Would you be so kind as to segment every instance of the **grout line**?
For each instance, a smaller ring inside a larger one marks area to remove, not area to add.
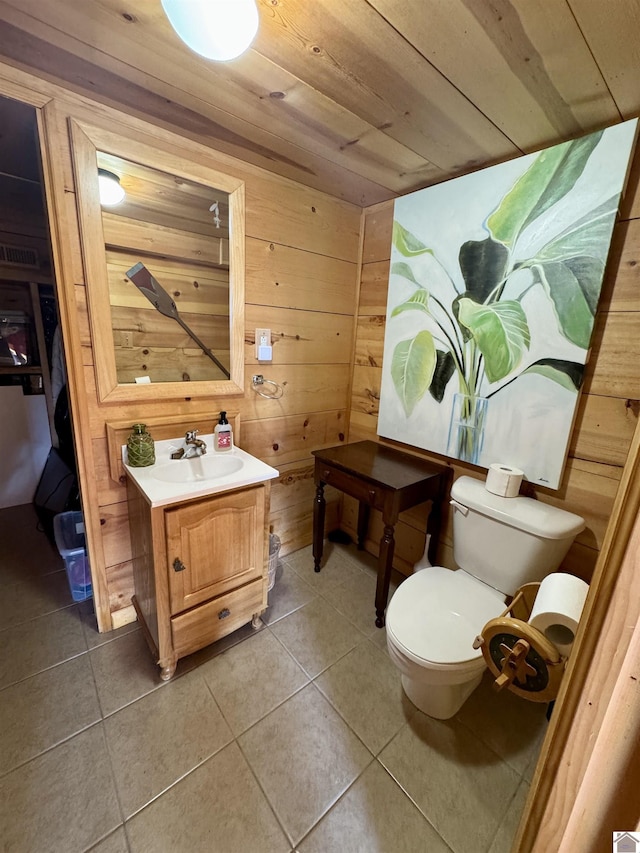
[[[240,637],[237,641],[213,654],[210,660],[230,650],[267,629],[308,680],[266,713],[258,720],[238,735],[235,734],[216,698],[214,693],[207,680],[201,675],[203,681],[231,734],[231,740],[192,767],[127,818],[125,819],[115,773],[114,760],[107,735],[106,723],[113,715],[148,696],[162,686],[168,686],[176,680],[195,671],[197,666],[192,667],[176,673],[175,677],[169,682],[160,682],[146,692],[106,715],[103,710],[94,666],[93,653],[99,653],[99,649],[135,632],[133,630],[90,648],[88,641],[83,615],[77,603],[71,604],[76,608],[86,648],[77,654],[32,673],[0,689],[0,693],[6,689],[66,663],[86,653],[89,657],[89,662],[101,718],[88,725],[46,749],[4,774],[10,773],[74,738],[96,725],[102,725],[102,736],[105,743],[115,792],[122,823],[108,832],[103,838],[93,842],[91,849],[117,832],[122,826],[128,850],[131,846],[127,826],[129,821],[196,770],[212,759],[233,743],[240,750],[241,754],[278,825],[282,829],[284,836],[290,843],[292,847],[297,847],[317,828],[320,823],[354,786],[370,766],[375,762],[389,775],[407,798],[424,818],[436,831],[428,817],[380,759],[380,755],[393,740],[410,724],[407,720],[378,752],[377,757],[364,742],[327,695],[320,688],[316,681],[336,664],[345,658],[366,642],[370,642],[379,649],[373,638],[375,635],[367,635],[331,602],[322,592],[317,590],[306,581],[285,558],[281,559],[287,570],[292,571],[301,581],[309,586],[314,595],[312,599],[269,624],[265,623],[260,631]],[[295,845],[283,825],[239,742],[242,737],[255,726],[261,723],[296,695],[309,686],[313,687],[355,738],[361,743],[371,758],[366,765],[315,821],[313,825]],[[362,636],[355,646],[345,652],[315,675],[311,676],[293,654],[272,630],[281,620],[298,612],[318,599],[350,623]],[[456,722],[483,742],[484,746],[495,754],[501,763],[507,764],[520,778],[518,786],[524,781],[527,785],[531,784],[487,743],[465,723],[456,719]],[[370,575],[370,570],[357,565],[356,561],[342,552],[338,545],[337,554],[341,556],[355,568],[359,568],[366,575]],[[26,621],[31,622],[41,618],[45,618],[52,614],[43,614]],[[500,822],[492,839],[496,836],[502,823]],[[334,591],[341,583],[337,583],[331,587]],[[515,797],[519,788],[517,786],[512,797]],[[200,661],[201,665],[207,661]],[[64,610],[67,606],[58,610]]]
[[[0,780],[1,780],[47,754],[61,746],[71,741],[77,736],[102,723],[102,719],[97,719],[77,730],[65,737],[41,750],[37,753],[24,760],[7,770],[0,773]]]
[[[42,669],[38,669],[23,676],[14,681],[8,683],[0,687],[0,697],[4,690],[8,689],[24,682],[38,675],[63,665],[88,653],[88,650],[84,650],[44,667]]]
[[[259,779],[252,765],[249,761],[237,738],[235,743],[241,754],[243,759],[255,781],[264,799],[272,813],[278,825],[281,829],[286,840],[290,843],[291,847],[297,847],[290,834],[286,829],[276,810]]]
[[[4,633],[24,626],[36,621],[53,615],[54,614],[77,607],[78,603],[71,601],[71,602],[62,606],[54,608],[45,612],[37,614],[6,626],[0,627],[0,635],[4,634]],[[3,591],[0,587],[0,594],[1,596]]]

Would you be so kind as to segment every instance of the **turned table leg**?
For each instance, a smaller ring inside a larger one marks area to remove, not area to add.
[[[320,572],[321,564],[323,549],[325,512],[326,502],[324,496],[324,482],[320,481],[317,484],[313,510],[313,546],[314,572]]]
[[[384,617],[387,604],[392,564],[395,546],[394,531],[394,525],[385,524],[383,535],[380,542],[380,546],[378,562],[378,572],[375,603],[376,607],[376,618],[375,623],[378,628],[384,627]]]

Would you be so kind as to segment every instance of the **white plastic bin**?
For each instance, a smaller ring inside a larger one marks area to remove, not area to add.
[[[82,511],[72,511],[56,515],[53,521],[55,541],[60,554],[63,557],[73,600],[79,602],[92,597],[92,589],[89,562],[86,552],[84,525]]]
[[[277,567],[279,560],[279,554],[281,546],[281,539],[276,535],[270,532],[269,541],[268,577],[268,592],[272,589],[275,584]]]

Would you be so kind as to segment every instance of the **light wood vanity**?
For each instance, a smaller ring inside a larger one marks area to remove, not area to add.
[[[243,483],[238,487],[214,484],[214,494],[203,493],[203,484],[187,486],[184,495],[154,496],[151,469],[127,469],[127,488],[133,559],[135,594],[132,600],[144,633],[161,671],[161,678],[167,681],[174,674],[178,659],[202,648],[250,622],[257,628],[260,616],[267,607],[270,478],[277,475],[277,471],[254,459],[259,467],[250,484]],[[188,462],[178,461],[171,464],[187,466]]]

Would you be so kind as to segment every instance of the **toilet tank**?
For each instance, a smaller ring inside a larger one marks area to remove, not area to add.
[[[467,476],[463,476],[454,481],[452,489],[454,560],[460,568],[506,595],[513,595],[520,586],[526,583],[539,581],[558,568],[575,537],[585,526],[584,519],[575,514],[523,496],[505,498],[492,494],[485,489],[484,482]]]

